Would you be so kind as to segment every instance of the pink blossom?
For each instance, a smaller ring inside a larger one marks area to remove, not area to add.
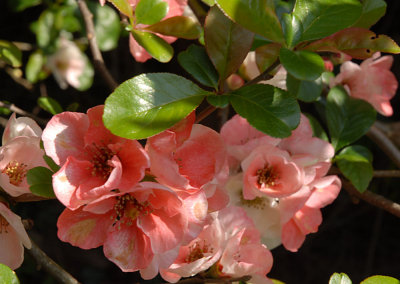
[[[113,135],[102,123],[103,106],[98,106],[88,110],[87,114],[72,112],[66,112],[53,116],[44,130],[42,137],[46,153],[62,168],[53,175],[53,188],[58,199],[67,207],[74,210],[95,200],[105,195],[112,194],[116,191],[124,193],[140,181],[144,177],[145,169],[149,167],[149,159],[142,146],[135,140],[130,140]]]
[[[350,61],[343,63],[341,67],[340,72],[331,82],[331,86],[340,84],[344,85],[350,96],[367,101],[381,114],[385,116],[390,116],[394,113],[389,101],[395,95],[398,85],[396,77],[390,70],[393,60],[393,56],[385,56],[381,57],[379,52],[373,55],[372,57],[365,60],[359,65]]]
[[[29,249],[31,248],[31,242],[25,230],[20,217],[13,213],[4,203],[0,202],[0,247],[1,251],[0,256],[0,262],[8,266],[13,270],[17,269],[22,263],[24,258],[24,246]]]
[[[32,119],[27,117],[22,117],[16,118],[16,114],[14,112],[10,117],[5,127],[2,138],[2,145],[5,145],[6,143],[19,136],[41,137],[42,131],[38,124]]]

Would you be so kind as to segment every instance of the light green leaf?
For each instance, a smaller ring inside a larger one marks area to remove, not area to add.
[[[113,133],[119,136],[132,139],[142,139],[157,134],[179,122],[198,106],[205,96],[209,94],[190,81],[182,77],[168,73],[152,73],[140,75],[126,81],[117,88],[106,100],[103,118],[105,126]]]
[[[362,8],[360,1],[356,0],[297,0],[294,9],[293,13],[299,20],[302,24],[303,30],[301,41],[306,41],[319,39],[330,35],[338,31],[348,27],[355,23],[359,18],[361,14]]]
[[[2,40],[0,40],[0,60],[2,60],[13,67],[20,67],[22,62],[21,63],[22,54],[20,50],[12,43],[8,41]]]
[[[335,273],[330,277],[329,284],[352,284],[352,282],[348,276],[344,273]]]
[[[40,47],[44,49],[48,49],[50,45],[56,46],[55,45],[55,40],[58,35],[58,33],[56,29],[55,28],[55,15],[52,11],[48,10],[45,10],[40,16],[37,22],[36,21],[35,29],[36,39],[39,46]]]
[[[215,0],[218,5],[230,19],[247,29],[264,37],[275,42],[283,43],[284,39],[281,25],[275,11],[274,0]]]
[[[140,45],[154,58],[159,61],[164,63],[170,61],[173,56],[173,48],[164,40],[156,35],[152,33],[136,30],[132,30],[131,32],[133,36],[138,43]]]
[[[52,177],[53,173],[50,169],[43,167],[36,167],[31,169],[27,172],[27,176],[26,176],[28,184],[30,185],[30,190],[33,194],[44,197],[50,198],[54,198],[55,196],[52,185]]]
[[[168,36],[172,36],[180,38],[191,39],[198,39],[201,33],[201,28],[199,24],[191,18],[183,16],[175,16],[162,21],[152,25],[145,28],[144,29],[152,32],[157,33]]]
[[[366,279],[359,284],[400,284],[400,281],[397,279],[392,277],[379,275],[375,275],[377,276],[372,276]]]
[[[140,0],[135,9],[136,24],[137,23],[145,24],[147,25],[151,25],[156,23],[160,21],[167,15],[168,9],[168,3],[164,1],[160,0]]]
[[[324,62],[322,58],[318,54],[302,50],[297,51],[293,51],[285,48],[281,48],[279,57],[282,64],[288,72],[296,78],[300,80],[304,80],[311,81],[316,80],[324,71]]]
[[[107,0],[110,2],[122,13],[127,16],[131,19],[133,18],[133,13],[132,8],[130,5],[129,0]]]
[[[209,6],[211,6],[215,4],[215,0],[202,0],[202,2],[203,2]]]
[[[37,50],[30,55],[27,63],[25,71],[27,80],[31,82],[31,83],[35,83],[39,80],[41,71],[46,59],[42,53],[41,50]]]
[[[82,73],[79,78],[79,86],[75,87],[79,90],[82,91],[84,91],[88,89],[92,86],[94,74],[94,70],[92,65],[89,60],[86,54],[82,53],[84,57],[85,61],[84,67],[85,65],[85,67]]]
[[[383,0],[364,0],[363,2],[362,0],[363,7],[361,16],[355,24],[353,25],[354,27],[369,28],[377,22],[381,17],[385,15],[387,6],[386,2]]]
[[[63,110],[60,104],[54,99],[50,97],[39,97],[37,101],[38,105],[43,109],[48,112],[54,115],[59,113],[63,112]]]
[[[17,277],[16,273],[7,266],[1,263],[0,264],[0,283],[5,284],[18,284],[20,283],[18,278]]]
[[[243,117],[247,119],[250,124],[257,129],[271,136],[281,138],[290,136],[292,130],[296,128],[300,121],[300,109],[296,99],[286,92],[278,88],[268,85],[258,84],[243,87],[230,93],[229,94],[231,103],[236,112]]]
[[[365,147],[358,145],[353,145],[343,149],[335,158],[337,164],[339,168],[345,177],[350,180],[352,184],[356,187],[356,189],[362,193],[366,190],[373,176],[372,158],[372,153]]]
[[[311,102],[315,101],[319,98],[323,88],[322,81],[321,77],[313,81],[309,81],[299,80],[294,77],[288,73],[287,75],[286,82],[287,88],[290,93],[298,99],[307,102]]]
[[[370,104],[362,100],[356,99],[349,97],[343,88],[338,86],[331,89],[327,97],[326,112],[326,117],[332,144],[337,151],[344,147],[357,140],[366,133],[375,121],[376,116],[376,112]]]

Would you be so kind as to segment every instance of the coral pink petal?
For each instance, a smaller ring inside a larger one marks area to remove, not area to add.
[[[300,229],[297,227],[296,223],[292,220],[291,220],[283,226],[282,231],[282,238],[281,238],[283,246],[288,250],[292,252],[297,252],[303,243],[305,239],[305,235],[301,233]]]
[[[326,176],[316,181],[309,186],[313,186],[313,191],[310,197],[305,204],[311,208],[322,208],[333,202],[337,197],[340,191],[341,187],[341,180],[336,176]]]
[[[310,208],[306,206],[305,205],[302,209],[297,212],[293,218],[294,221],[298,227],[302,234],[306,235],[310,233],[314,233],[318,231],[318,227],[322,222],[322,215],[320,209]]]
[[[373,61],[370,65],[370,67],[378,68],[381,69],[385,69],[389,70],[390,69],[392,65],[394,60],[393,56],[383,56]]]
[[[176,124],[171,128],[169,130],[175,133],[175,139],[176,145],[177,147],[181,146],[184,141],[188,139],[191,133],[193,125],[195,121],[195,111],[192,111],[187,117]]]

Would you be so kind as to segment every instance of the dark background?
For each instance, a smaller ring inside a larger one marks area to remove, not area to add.
[[[331,274],[335,272],[346,272],[355,284],[369,276],[379,274],[400,278],[400,220],[388,213],[367,204],[362,201],[358,204],[353,203],[346,191],[342,190],[341,194],[335,202],[323,210],[324,220],[318,232],[307,236],[305,243],[297,253],[291,253],[280,247],[273,250],[274,266],[268,276],[289,283],[327,283]],[[34,223],[33,229],[29,230],[29,235],[47,254],[84,284],[129,283],[145,283],[136,273],[124,273],[116,266],[105,258],[101,248],[85,251],[58,240],[57,235],[56,221],[63,208],[57,200],[52,200],[26,204],[17,204],[14,209],[23,219],[32,219]],[[110,93],[102,78],[96,74],[93,85],[87,92],[79,92],[72,88],[61,90],[51,76],[42,85],[42,90],[39,83],[31,92],[15,83],[5,71],[0,69],[0,99],[9,101],[26,110],[31,111],[44,118],[51,118],[48,114],[36,107],[36,100],[40,95],[45,84],[48,95],[55,98],[65,107],[72,102],[78,102],[80,106],[78,111],[86,112],[87,108],[104,103],[105,99]],[[166,71],[187,76],[181,69],[176,61],[176,56],[169,64],[159,64],[154,59],[144,64],[136,63],[129,53],[128,46],[128,38],[120,38],[119,47],[115,50],[104,53],[106,64],[117,81],[121,82],[143,72],[161,72]],[[34,43],[35,39],[34,35],[29,29],[29,24],[38,18],[43,8],[38,6],[17,14],[10,11],[6,0],[1,0],[0,5],[0,39]],[[387,14],[371,29],[379,34],[386,34],[400,44],[400,0],[386,1],[388,5]],[[26,253],[24,263],[17,273],[22,283],[57,283],[54,279],[38,267],[30,255]],[[400,180],[396,178],[388,179],[373,179],[370,189],[400,203]],[[374,169],[395,169],[389,159],[366,138],[360,141],[374,150]],[[391,122],[400,120],[399,99],[398,95],[392,102],[395,114],[391,119],[379,117],[383,122]],[[215,113],[203,122],[216,129],[218,128],[218,117]],[[174,45],[176,54],[187,47],[190,42],[178,40]],[[400,57],[396,56],[392,71],[400,79]],[[162,279],[158,278],[146,283],[160,283]],[[25,52],[23,57],[25,64],[29,54]]]

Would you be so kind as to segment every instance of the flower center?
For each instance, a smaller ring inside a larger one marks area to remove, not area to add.
[[[208,245],[207,245],[205,240],[204,239],[202,244],[200,241],[197,241],[193,244],[189,246],[189,252],[185,259],[186,262],[189,263],[193,262],[204,257],[204,254],[209,253],[213,253],[213,248]]]
[[[9,224],[6,219],[2,216],[0,214],[0,234],[3,233],[8,233],[7,228],[9,225]]]
[[[110,175],[114,167],[109,164],[108,161],[111,160],[115,153],[106,146],[100,146],[93,143],[89,148],[89,150],[92,155],[91,159],[91,163],[93,164],[92,172],[91,172],[93,176],[97,176],[102,178],[106,180]]]
[[[129,226],[133,224],[133,222],[138,216],[143,215],[147,215],[152,213],[153,209],[148,201],[142,202],[137,201],[134,197],[129,194],[124,195],[116,197],[117,202],[114,206],[114,210],[116,215],[115,218],[115,224],[118,220],[121,223],[125,223]]]
[[[258,169],[256,173],[258,178],[257,181],[260,186],[268,187],[269,186],[273,186],[275,185],[275,181],[278,177],[278,176],[272,167],[266,166],[262,169]]]
[[[27,165],[23,163],[20,163],[16,161],[10,161],[2,171],[2,173],[4,173],[8,175],[10,183],[16,186],[19,186],[24,178],[26,177],[27,169]]]
[[[254,199],[250,200],[248,200],[244,199],[242,193],[240,193],[240,199],[241,205],[251,208],[262,210],[265,208],[266,204],[266,199],[262,197],[255,197]]]

